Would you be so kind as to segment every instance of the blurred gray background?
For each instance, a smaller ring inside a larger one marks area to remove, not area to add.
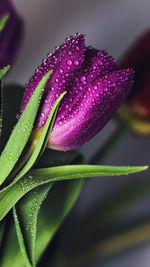
[[[137,36],[150,27],[150,0],[75,0],[77,1],[69,0],[12,0],[25,21],[26,32],[23,46],[16,63],[8,78],[8,82],[15,82],[25,84],[28,80],[36,67],[40,64],[42,59],[56,46],[63,42],[66,37],[77,32],[86,33],[86,45],[91,45],[99,49],[103,49],[107,48],[110,54],[112,54],[117,60]],[[141,174],[124,177],[95,179],[91,180],[85,187],[78,202],[78,215],[85,213],[92,206],[95,201],[103,201],[113,192],[118,191],[125,186],[129,186],[135,183],[142,178]],[[119,165],[145,165],[149,164],[150,158],[150,137],[135,137],[131,134],[127,134],[126,138],[123,139],[119,147],[114,150],[112,154],[105,162],[106,164]],[[114,258],[111,262],[104,265],[106,267],[127,267],[150,267],[150,243],[139,249],[133,251],[119,258]],[[80,149],[85,155],[88,160],[96,149],[102,145],[114,131],[116,126],[114,122],[110,121],[100,133],[87,144],[83,145]],[[145,197],[127,211],[121,219],[125,221],[137,220],[145,216],[150,213],[150,197]]]

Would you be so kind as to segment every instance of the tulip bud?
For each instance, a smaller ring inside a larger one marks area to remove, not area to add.
[[[22,20],[14,8],[12,2],[11,4],[11,0],[1,0],[0,3],[0,18],[1,18],[8,13],[9,17],[4,28],[0,34],[0,68],[1,70],[4,66],[12,64],[14,60],[20,46],[23,35],[23,24]]]
[[[129,50],[124,55],[120,62],[120,67],[122,68],[133,67],[135,71],[135,81],[132,89],[127,100],[123,106],[119,109],[118,113],[121,118],[127,121],[132,128],[137,132],[141,134],[150,134],[150,30],[142,35],[138,40],[136,40]]]
[[[131,88],[133,77],[133,69],[116,70],[116,65],[112,57],[104,50],[99,51],[90,47],[85,47],[85,40],[84,35],[78,34],[69,38],[56,50],[45,59],[40,67],[37,69],[27,85],[24,95],[21,108],[22,113],[38,83],[48,70],[53,69],[53,72],[46,85],[40,110],[36,123],[36,128],[41,129],[47,120],[49,113],[55,101],[63,91],[67,91],[67,94],[62,101],[59,108],[57,117],[52,131],[49,138],[48,145],[51,148],[64,151],[74,149],[85,143],[97,133],[108,121],[127,96]]]

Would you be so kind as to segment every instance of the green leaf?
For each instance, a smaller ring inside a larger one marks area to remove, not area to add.
[[[31,266],[35,266],[35,246],[36,242],[37,224],[37,219],[40,208],[42,203],[46,197],[46,196],[48,192],[52,186],[52,184],[48,185],[44,185],[37,188],[33,190],[22,199],[21,200],[16,207],[13,208],[15,216],[16,217],[13,218],[17,218],[17,222],[16,219],[15,219],[16,229],[17,234],[19,242],[20,248],[25,259],[27,258],[30,263]],[[28,264],[25,265],[28,266]]]
[[[38,85],[36,89],[32,95],[23,113],[15,127],[4,149],[0,158],[0,167],[1,173],[0,180],[0,184],[2,184],[14,167],[24,148],[28,140],[32,130],[33,125],[38,109],[39,104],[42,94],[42,92],[47,81],[52,72],[53,71],[49,71],[41,80]]]
[[[9,14],[5,14],[7,15],[2,16],[0,20],[0,32],[3,30],[9,18]]]
[[[0,80],[2,80],[2,79],[8,71],[10,69],[10,65],[7,65],[7,66],[0,70]]]
[[[1,252],[0,266],[3,267],[9,267],[7,266],[16,267],[25,267],[24,261],[20,250],[17,238],[14,224],[9,224],[9,226],[7,229],[7,234],[5,233],[4,243],[2,249],[1,247],[2,254]],[[9,220],[11,219],[9,218],[8,218]]]
[[[56,181],[85,178],[92,177],[104,176],[108,176],[125,175],[142,171],[146,170],[148,166],[140,167],[123,167],[107,166],[85,165],[73,165],[69,166],[63,166],[47,168],[33,170],[28,173],[22,179],[12,183],[4,189],[0,191],[0,221],[8,212],[18,201],[24,195],[31,190],[39,186],[44,184],[49,183]]]
[[[38,261],[46,248],[51,241],[54,235],[71,209],[75,203],[79,195],[84,184],[84,180],[82,179],[78,179],[80,180],[68,181],[64,181],[60,183],[56,183],[54,184],[45,201],[44,201],[40,210],[37,229],[38,229],[37,235],[36,246],[36,261]]]
[[[26,250],[24,243],[24,242],[20,226],[18,218],[16,212],[15,208],[14,207],[13,212],[15,222],[16,230],[18,239],[22,254],[24,258],[25,264],[27,267],[31,267],[31,265],[28,258]]]
[[[41,155],[45,148],[46,147],[50,132],[51,132],[55,119],[58,107],[59,104],[62,99],[66,93],[67,92],[63,92],[57,99],[53,106],[51,110],[48,118],[43,129],[38,141],[33,152],[31,156],[24,167],[23,168],[16,177],[15,180],[18,180],[26,174],[34,164],[37,159],[40,153]],[[41,151],[42,149],[42,152]]]
[[[34,189],[24,196],[18,203],[15,208],[16,210],[16,216],[18,213],[18,219],[20,226],[20,230],[22,234],[25,243],[22,247],[22,243],[20,243],[21,248],[23,253],[28,257],[30,262],[35,266],[35,258],[36,260],[35,253],[36,241],[37,225],[37,221],[39,213],[40,208],[43,201],[46,197],[48,193],[52,186],[52,182],[51,184],[47,184]],[[56,197],[59,193],[59,202],[61,201],[61,205],[59,204],[59,208],[65,205],[65,207],[61,210],[61,214],[64,212],[63,218],[58,220],[58,213],[57,211],[57,216],[56,220],[55,229],[58,227],[68,210],[66,206],[67,205],[66,200],[69,196],[69,200],[68,204],[70,208],[73,203],[73,199],[75,202],[74,194],[75,188],[75,184],[79,185],[79,181],[74,181],[72,190],[70,184],[69,191],[69,195],[66,195],[68,190],[65,190],[65,186],[63,186],[63,196],[60,191],[56,190]],[[47,228],[46,238],[43,239],[43,235],[45,236],[45,232],[42,225],[40,228],[38,225],[38,236],[40,230],[40,237],[39,241],[43,241],[40,246],[40,251],[43,251],[51,237],[54,230],[54,226],[51,230],[51,226]],[[65,156],[66,163],[74,162],[76,160],[81,159],[79,155],[75,152],[70,152],[66,153],[61,153],[61,155]],[[48,205],[48,208],[46,205],[46,212],[51,215],[48,217],[47,226],[50,225],[51,216],[55,212],[51,211],[50,203],[52,203],[52,210],[55,206],[58,211],[59,210],[56,206],[57,201],[53,202],[53,197],[50,201],[49,197],[48,198],[50,202],[45,201]],[[60,165],[63,158],[64,162],[64,157],[59,160]],[[71,202],[70,195],[72,191],[72,201]],[[59,155],[59,153],[49,153],[54,155],[55,154]],[[64,196],[64,191],[66,193]],[[68,186],[68,183],[65,185]],[[53,185],[57,188],[57,186]],[[26,250],[28,253],[27,255]],[[19,234],[20,237],[20,231]],[[43,211],[43,206],[42,209]],[[41,215],[41,210],[40,213]],[[44,221],[45,223],[45,218]]]
[[[35,254],[34,256],[35,248],[36,224],[38,211],[40,207],[42,202],[49,190],[51,186],[50,185],[42,187],[40,187],[38,195],[36,192],[38,190],[37,188],[33,191],[31,191],[30,198],[28,196],[27,200],[23,206],[23,211],[25,207],[25,217],[23,212],[21,214],[21,219],[18,219],[17,213],[15,207],[14,208],[14,217],[16,226],[16,230],[21,250],[25,259],[26,265],[27,267],[30,266],[29,262],[33,263],[33,266],[35,266]],[[41,148],[43,151],[43,146],[45,147],[47,143],[50,132],[53,126],[58,106],[61,100],[65,94],[65,92],[59,96],[52,108],[49,116],[43,129],[37,144],[30,158],[27,163],[14,180],[19,180],[32,166],[35,162],[41,151]],[[29,228],[29,231],[25,230],[27,239],[27,245],[29,245],[29,253],[30,261],[28,258],[26,247],[24,241],[23,236],[20,225],[19,223],[22,218],[22,220],[21,227],[24,222],[27,227],[28,223],[29,225],[27,228]],[[31,213],[31,205],[33,210],[35,211]],[[32,218],[28,217],[32,214]]]
[[[3,107],[3,103],[2,99],[3,101],[2,92],[2,81],[0,81],[0,136],[1,138],[2,130],[2,119]]]

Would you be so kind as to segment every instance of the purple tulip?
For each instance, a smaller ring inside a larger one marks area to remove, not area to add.
[[[23,24],[22,20],[14,8],[13,5],[10,0],[0,0],[0,17],[1,19],[4,15],[9,14],[9,17],[7,22],[4,28],[0,34],[0,69],[7,65],[12,64],[14,60],[20,46],[23,35]]]
[[[125,102],[118,111],[119,119],[123,120],[128,123],[133,131],[138,134],[146,135],[150,135],[150,29],[140,35],[129,48],[123,56],[120,61],[120,67],[123,68],[131,67],[135,69],[135,82],[133,87],[129,96]]]
[[[36,128],[42,129],[48,117],[50,111],[54,103],[58,97],[63,91],[67,90],[67,94],[60,105],[57,117],[52,131],[49,138],[48,146],[51,148],[64,151],[74,149],[85,143],[97,133],[108,121],[127,96],[131,88],[133,79],[133,69],[116,70],[116,65],[112,57],[111,58],[104,49],[99,51],[90,47],[85,47],[85,38],[81,33],[69,38],[56,50],[45,59],[40,67],[37,69],[27,85],[24,95],[21,108],[22,113],[37,85],[41,79],[49,70],[53,69],[53,73],[47,82],[43,96],[43,100],[36,123]]]

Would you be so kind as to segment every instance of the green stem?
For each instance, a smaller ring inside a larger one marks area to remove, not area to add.
[[[119,125],[113,134],[113,135],[110,136],[109,140],[104,143],[103,146],[99,148],[89,161],[88,163],[91,164],[98,164],[104,162],[107,157],[111,154],[115,147],[119,145],[121,141],[126,135],[130,130],[129,126],[127,124],[123,124],[123,123]]]

